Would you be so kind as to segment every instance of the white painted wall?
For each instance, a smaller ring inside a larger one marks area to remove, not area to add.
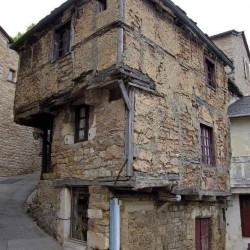
[[[247,248],[244,249],[242,245],[241,221],[240,217],[239,194],[233,194],[231,198],[232,198],[232,200],[228,202],[228,207],[226,211],[226,223],[227,227],[226,228],[227,232],[226,237],[226,250],[239,250],[243,249],[246,250]]]
[[[241,118],[232,118],[230,119],[231,123],[231,140],[232,152],[232,156],[250,156],[250,117],[243,117]]]

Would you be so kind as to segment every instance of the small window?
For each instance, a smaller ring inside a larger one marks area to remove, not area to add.
[[[97,11],[98,13],[103,11],[107,9],[107,0],[97,0]]]
[[[250,74],[249,70],[250,72],[249,68],[249,64],[245,58],[243,58],[243,62],[244,66],[243,64],[244,67],[245,79],[249,81],[250,81]]]
[[[202,124],[200,126],[201,150],[201,161],[203,164],[210,165],[214,165],[215,161],[214,149],[213,136],[213,130],[212,128]]]
[[[87,211],[88,211],[89,195],[88,188],[86,187],[87,188],[82,187],[84,188],[73,188],[72,191],[72,203],[71,224],[71,238],[77,240],[83,241],[87,241],[88,222]]]
[[[215,79],[215,62],[207,57],[205,57],[205,72],[206,84],[211,87],[214,88],[216,88]]]
[[[88,140],[89,119],[89,106],[83,105],[85,106],[80,106],[76,108],[75,117],[75,142],[85,141]]]
[[[120,88],[118,87],[119,88],[114,88],[109,90],[109,102],[115,101],[120,99],[122,98],[122,94]]]
[[[15,71],[11,69],[10,69],[8,73],[8,75],[7,80],[13,82],[14,82],[15,76]]]
[[[55,59],[61,58],[62,57],[66,55],[70,50],[70,23],[67,23],[55,31],[55,46],[54,51]]]
[[[196,250],[209,250],[209,218],[196,218],[195,221],[195,238]]]
[[[240,210],[241,220],[242,236],[245,237],[250,237],[250,195],[242,195],[238,198],[240,198]]]

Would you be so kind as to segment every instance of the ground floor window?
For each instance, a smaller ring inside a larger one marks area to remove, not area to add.
[[[195,236],[196,246],[196,250],[209,250],[209,218],[196,218],[195,221]]]
[[[250,195],[242,195],[239,197],[240,205],[240,210],[241,220],[242,236],[245,237],[250,237]]]
[[[87,187],[85,188],[86,187],[82,188],[72,188],[72,205],[71,226],[71,238],[74,239],[83,241],[87,241],[88,221],[87,213],[88,207],[89,196],[89,192]]]

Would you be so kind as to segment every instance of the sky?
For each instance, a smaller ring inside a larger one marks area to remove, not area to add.
[[[250,0],[173,0],[175,4],[181,7],[193,21],[197,22],[198,27],[205,33],[210,36],[216,34],[233,29],[240,31],[244,31],[250,46],[250,17],[249,13],[250,5]],[[25,32],[27,27],[32,23],[36,23],[41,19],[47,15],[54,9],[66,1],[64,0],[40,0],[42,1],[34,0],[1,0],[0,7],[0,24],[10,36],[15,36],[19,32]]]

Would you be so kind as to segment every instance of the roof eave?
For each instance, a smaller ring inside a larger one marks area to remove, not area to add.
[[[13,43],[14,41],[13,40],[4,29],[0,26],[0,32],[2,32],[4,36],[8,39],[9,43]]]
[[[161,0],[165,6],[171,9],[175,14],[175,15],[188,25],[193,32],[205,43],[206,43],[209,48],[210,49],[222,60],[224,64],[229,66],[232,69],[234,69],[234,65],[233,64],[227,56],[211,41],[209,37],[204,34],[196,25],[196,24],[185,15],[171,0]]]
[[[250,116],[250,113],[246,113],[248,114],[240,114],[228,115],[229,118],[235,118],[248,117]]]
[[[27,32],[15,42],[12,44],[10,48],[14,50],[18,50],[20,46],[22,46],[23,45],[25,40],[28,39],[33,36],[35,32],[37,32],[45,25],[51,21],[58,15],[68,8],[68,7],[72,5],[75,0],[68,0],[57,8],[55,9],[48,15],[41,20],[31,29]]]

